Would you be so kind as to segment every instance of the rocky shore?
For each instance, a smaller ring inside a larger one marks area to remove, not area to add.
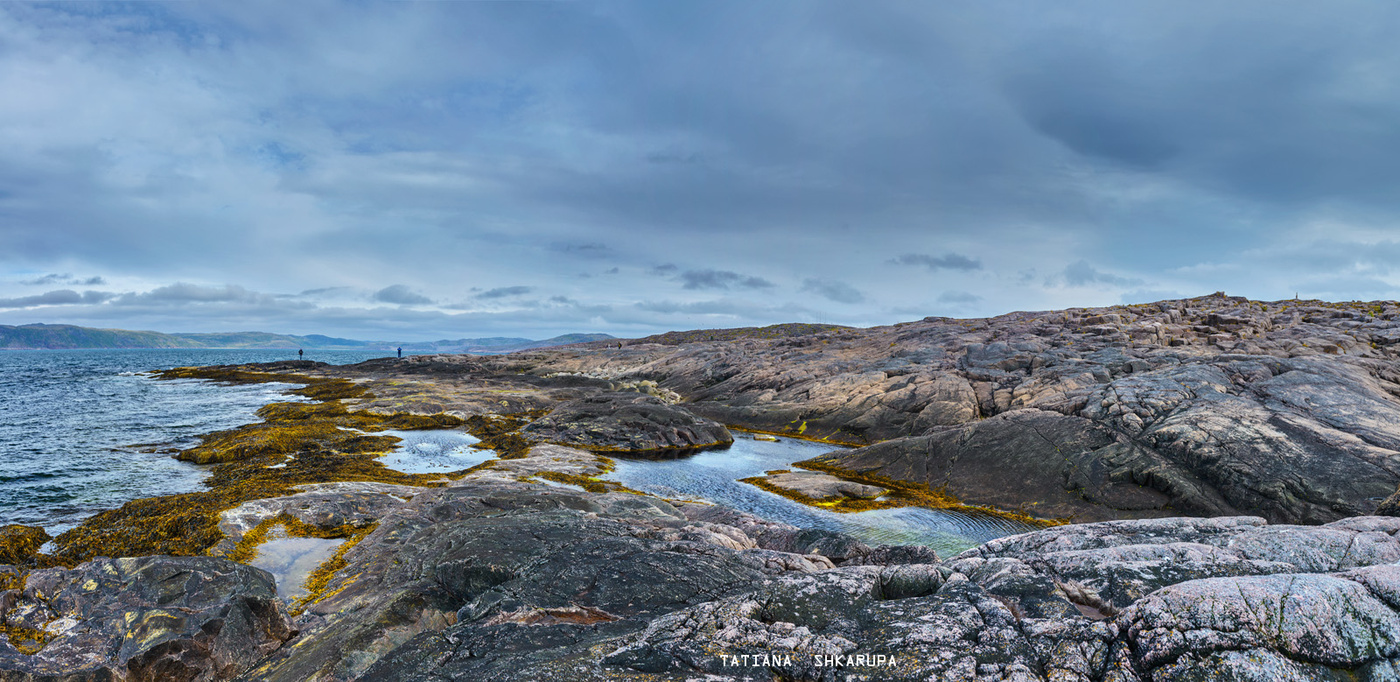
[[[1015,314],[989,320],[936,319],[867,330],[789,327],[595,344],[493,357],[419,356],[338,367],[306,362],[172,371],[166,376],[297,383],[310,402],[269,405],[258,424],[210,435],[181,457],[213,466],[208,493],[134,501],[51,540],[37,528],[5,527],[0,540],[0,680],[1037,680],[1082,681],[1400,679],[1400,518],[1388,516],[1400,474],[1400,308],[1392,304],[1265,303],[1215,296],[1141,306]],[[1047,520],[1043,530],[996,540],[949,558],[918,546],[872,546],[840,533],[797,528],[706,503],[641,495],[606,479],[613,457],[673,457],[733,441],[728,427],[817,438],[850,446],[753,483],[807,503],[845,511],[918,503]],[[462,427],[501,457],[445,476],[400,474],[374,461],[396,441],[379,431]],[[297,538],[324,539],[330,548],[294,599],[278,598],[278,575],[253,567],[260,552]]]

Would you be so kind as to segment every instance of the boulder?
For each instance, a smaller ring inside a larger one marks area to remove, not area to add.
[[[734,438],[722,424],[693,414],[681,407],[668,404],[657,397],[641,393],[618,392],[599,394],[565,403],[522,429],[521,433],[528,438],[601,452],[647,455],[689,451],[732,444]]]
[[[94,560],[70,569],[55,568],[29,572],[22,589],[9,591],[0,598],[8,638],[0,638],[0,680],[146,680],[203,681],[231,679],[283,645],[297,633],[276,593],[271,575],[258,569],[213,557],[148,557]]]

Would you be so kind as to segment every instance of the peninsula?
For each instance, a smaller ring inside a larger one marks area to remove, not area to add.
[[[935,318],[869,329],[806,325],[689,332],[491,355],[419,355],[340,366],[303,362],[169,370],[162,377],[296,384],[301,401],[267,405],[258,423],[210,435],[178,457],[212,467],[206,492],[133,501],[52,539],[41,529],[12,526],[0,531],[0,680],[993,680],[1098,682],[1395,679],[1400,664],[1400,303],[1253,300],[1217,295],[1140,305],[1011,314],[988,319]],[[628,489],[607,477],[619,457],[681,457],[731,443],[737,432],[821,440],[840,448],[748,482],[776,494],[837,511],[925,505],[1042,526],[942,558],[923,546],[871,545],[841,533],[796,527],[692,499],[665,499]],[[397,441],[383,430],[465,429],[498,455],[480,465],[447,474],[400,474],[376,460]],[[291,599],[279,597],[280,577],[248,565],[270,543],[297,538],[337,542]]]

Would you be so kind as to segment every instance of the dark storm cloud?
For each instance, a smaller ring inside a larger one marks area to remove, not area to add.
[[[761,289],[775,287],[773,283],[760,277],[744,275],[735,272],[710,269],[702,270],[688,270],[679,274],[678,280],[682,282],[684,289],[715,289],[726,290],[732,287],[743,289]]]
[[[372,299],[380,302],[403,305],[424,305],[433,303],[432,299],[413,291],[407,285],[395,284],[384,288],[374,293]]]
[[[969,271],[982,269],[981,261],[955,253],[949,253],[942,256],[934,256],[926,254],[904,254],[890,260],[890,264],[913,265],[921,265],[932,271],[943,269]]]
[[[850,285],[840,281],[823,278],[809,278],[804,280],[800,292],[813,293],[827,299],[835,302],[851,304],[863,301],[865,297],[861,292]]]
[[[520,296],[532,292],[535,288],[528,286],[512,286],[491,289],[475,295],[476,299],[497,299]]]
[[[26,308],[38,306],[59,305],[94,304],[109,300],[113,295],[109,293],[93,291],[86,291],[81,294],[72,290],[55,290],[38,295],[4,299],[0,299],[0,308]]]

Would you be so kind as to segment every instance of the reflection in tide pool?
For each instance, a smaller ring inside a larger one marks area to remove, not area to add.
[[[920,544],[932,547],[942,556],[948,556],[995,538],[1035,529],[1010,520],[914,507],[842,514],[809,507],[736,480],[762,474],[769,470],[790,468],[790,463],[808,459],[833,449],[831,445],[799,440],[757,441],[740,432],[730,449],[705,451],[687,458],[661,461],[617,459],[617,469],[606,477],[632,488],[666,497],[708,500],[759,516],[805,528],[817,528],[848,533],[872,544]]]
[[[388,430],[375,434],[399,437],[401,441],[394,451],[380,457],[379,461],[390,469],[406,473],[446,473],[465,469],[495,457],[495,451],[474,447],[480,440],[464,432],[452,430],[434,430],[406,431]]]
[[[259,546],[257,556],[249,564],[273,574],[278,595],[284,602],[290,603],[307,595],[305,584],[311,573],[322,563],[333,556],[345,539],[328,539],[297,537],[288,537],[279,525],[271,534],[271,538]]]

